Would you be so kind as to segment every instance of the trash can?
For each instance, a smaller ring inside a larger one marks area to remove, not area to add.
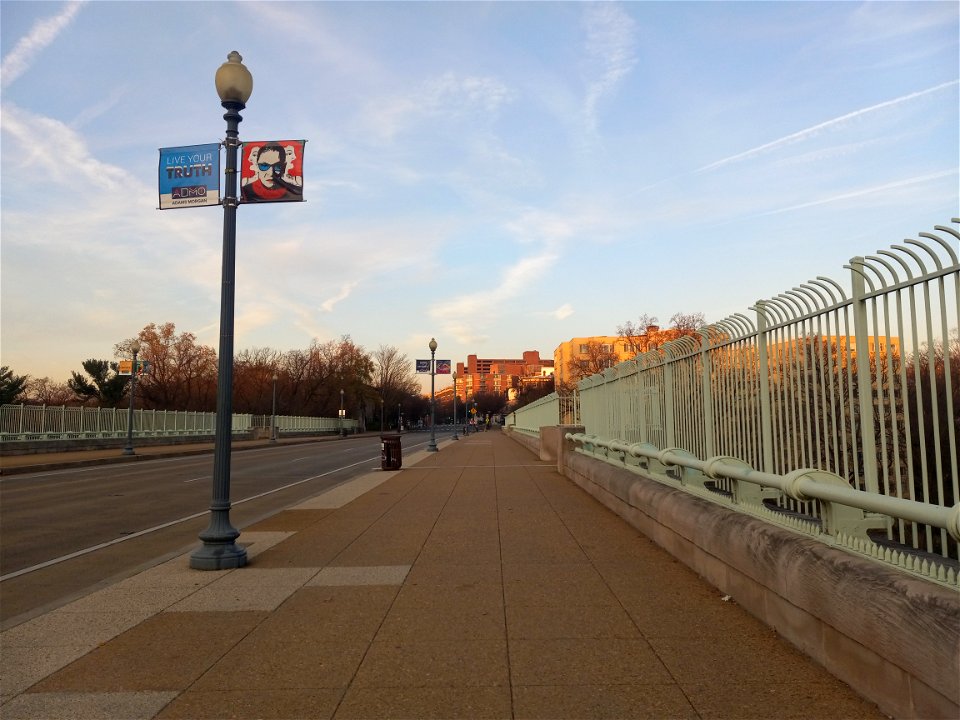
[[[380,436],[381,442],[381,470],[401,470],[402,460],[401,434],[383,434]]]

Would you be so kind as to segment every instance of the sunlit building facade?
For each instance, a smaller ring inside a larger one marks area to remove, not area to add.
[[[530,385],[539,385],[551,382],[554,368],[554,360],[542,359],[538,350],[524,351],[521,359],[501,359],[480,358],[475,354],[468,355],[466,363],[460,362],[456,363],[456,392],[459,400],[465,402],[478,395],[490,393],[510,397]]]

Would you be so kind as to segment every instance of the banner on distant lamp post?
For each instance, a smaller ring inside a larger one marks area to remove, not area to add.
[[[133,374],[133,360],[119,360],[117,375],[122,376],[128,376]],[[138,360],[137,363],[137,375],[141,376],[150,372],[150,361]]]
[[[435,374],[451,374],[451,360],[439,360],[435,360]],[[418,359],[416,361],[416,373],[431,373],[431,361],[427,359],[422,360]]]
[[[240,203],[247,203],[303,201],[303,157],[305,140],[271,141],[244,142],[241,146],[239,166],[240,180]]]
[[[167,209],[220,205],[220,181],[219,144],[200,145],[165,148],[160,148],[159,173],[159,193],[160,209]]]

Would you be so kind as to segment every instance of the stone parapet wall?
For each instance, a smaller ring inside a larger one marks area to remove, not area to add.
[[[894,718],[960,718],[960,595],[956,591],[715,504],[656,481],[578,453],[562,437],[573,429],[543,428],[540,441],[515,433],[510,434],[545,460],[557,462],[558,470],[779,634]]]

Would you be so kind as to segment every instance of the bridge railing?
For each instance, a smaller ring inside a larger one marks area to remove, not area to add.
[[[507,415],[505,421],[505,425],[521,433],[532,436],[538,435],[541,426],[564,425],[580,425],[580,406],[578,392],[569,395],[549,394]]]
[[[129,409],[34,405],[1,405],[0,410],[0,442],[15,441],[66,440],[120,438],[128,436]],[[133,412],[133,437],[185,437],[214,435],[216,413],[140,409]],[[337,432],[340,428],[341,418],[317,417],[276,416],[276,424],[279,432]],[[269,428],[271,416],[256,416],[249,414],[233,414],[231,427],[233,435],[247,433],[253,428]],[[345,419],[342,427],[352,432],[357,426],[357,420]]]
[[[957,256],[959,219],[951,226],[936,226],[933,231],[849,262],[849,291],[838,282],[822,276],[752,306],[753,317],[739,313],[579,382],[581,421],[587,435],[602,442],[682,452],[701,461],[722,457],[765,475],[784,477],[804,468],[828,474],[865,496],[844,496],[850,502],[872,495],[949,509],[960,501],[958,461],[960,426],[960,264]],[[889,506],[883,523],[886,539],[898,546],[957,559],[959,542],[943,525],[916,519],[928,515],[893,511]],[[781,510],[823,524],[824,504],[812,497],[775,492],[764,500]],[[729,477],[718,477],[715,488],[728,495],[738,489]],[[520,427],[530,427],[522,407],[515,422]]]

